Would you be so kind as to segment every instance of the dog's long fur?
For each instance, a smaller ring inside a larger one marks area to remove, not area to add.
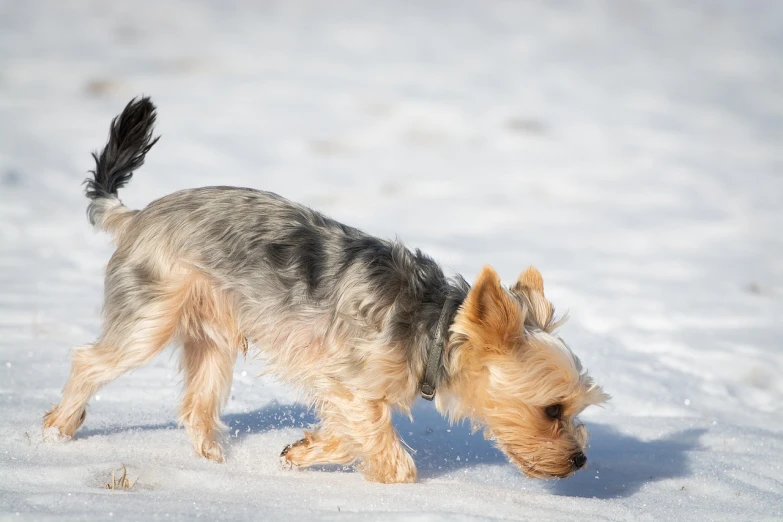
[[[257,348],[272,371],[303,390],[319,415],[319,426],[283,452],[283,461],[300,466],[358,461],[368,478],[384,482],[414,481],[416,467],[391,425],[392,407],[410,413],[442,312],[454,318],[442,362],[436,406],[456,419],[467,417],[487,426],[487,432],[521,469],[532,476],[567,476],[580,467],[587,436],[572,420],[585,406],[606,400],[562,341],[551,335],[556,325],[551,304],[544,297],[540,273],[529,268],[511,289],[502,288],[496,272],[486,266],[472,289],[461,277],[447,278],[434,260],[399,243],[378,239],[272,193],[243,188],[213,187],[186,190],[163,197],[140,211],[130,210],[119,201],[116,191],[128,181],[157,139],[152,137],[156,109],[147,97],[132,101],[111,124],[109,140],[87,185],[89,221],[113,235],[118,248],[107,266],[103,330],[96,343],[75,349],[73,367],[61,403],[44,417],[47,433],[71,437],[84,420],[87,401],[103,385],[150,360],[173,340],[183,345],[182,367],[186,387],[179,412],[198,453],[221,462],[224,456],[219,442],[220,410],[230,391],[233,363],[248,341]],[[562,416],[548,419],[544,408],[561,404]]]

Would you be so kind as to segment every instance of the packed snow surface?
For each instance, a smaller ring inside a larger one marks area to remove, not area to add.
[[[754,1],[465,2],[461,1],[286,2],[0,0],[0,520],[189,520],[196,517],[244,520],[768,520],[783,517],[783,28],[783,3]],[[110,120],[132,96],[144,93],[158,103],[160,140],[121,197],[134,209],[177,189],[214,184],[251,186],[276,192],[382,237],[397,237],[439,259],[446,271],[473,278],[484,264],[492,264],[509,284],[530,263],[541,269],[550,299],[571,317],[561,334],[614,399],[604,408],[591,408],[581,416],[592,434],[588,468],[568,480],[527,480],[469,425],[450,426],[423,400],[397,426],[419,466],[420,481],[412,485],[373,485],[350,469],[281,471],[277,456],[313,419],[293,390],[261,373],[259,362],[238,360],[226,414],[228,463],[219,465],[194,457],[184,432],[174,422],[180,386],[175,350],[99,391],[75,440],[60,444],[41,442],[40,417],[61,396],[71,347],[94,340],[99,330],[103,269],[112,251],[108,236],[94,233],[86,221],[82,181],[91,165],[90,152],[103,145]],[[124,463],[135,486],[112,492],[104,486]]]

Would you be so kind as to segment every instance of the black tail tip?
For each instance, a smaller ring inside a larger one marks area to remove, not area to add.
[[[86,180],[87,189],[86,194],[89,199],[116,196],[119,189],[129,181],[134,171],[143,165],[146,154],[157,141],[158,137],[153,138],[152,134],[156,118],[156,108],[149,97],[143,96],[131,100],[120,114],[111,123],[108,142],[100,154],[94,153],[96,168],[92,171],[93,177]]]
[[[123,110],[119,117],[120,119],[124,120],[128,123],[143,123],[151,119],[153,125],[156,115],[156,107],[148,96],[142,96],[140,97],[131,99]]]

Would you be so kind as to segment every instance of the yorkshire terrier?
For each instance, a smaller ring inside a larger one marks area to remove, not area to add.
[[[100,387],[149,361],[173,341],[181,345],[185,389],[179,409],[179,422],[185,426],[198,455],[222,462],[220,410],[229,396],[235,359],[251,345],[263,356],[271,371],[302,390],[317,414],[318,424],[280,454],[284,464],[293,467],[355,463],[368,479],[386,483],[413,482],[417,476],[415,464],[392,425],[393,409],[409,414],[417,394],[434,401],[437,410],[454,421],[468,419],[529,477],[568,477],[586,464],[587,429],[575,419],[587,406],[604,402],[609,397],[593,382],[565,342],[554,333],[558,325],[539,272],[531,266],[507,289],[491,266],[484,266],[472,287],[461,277],[447,278],[437,263],[418,250],[412,251],[399,242],[378,239],[270,192],[224,186],[188,189],[158,199],[142,210],[127,209],[116,196],[154,144],[155,107],[148,98],[133,99],[111,123],[108,143],[100,154],[93,154],[97,166],[86,181],[89,222],[112,235],[117,247],[106,268],[102,332],[94,343],[77,347],[72,355],[72,369],[60,403],[44,416],[44,438],[69,439],[85,420],[87,402]]]

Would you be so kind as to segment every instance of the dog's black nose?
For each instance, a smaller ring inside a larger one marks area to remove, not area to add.
[[[586,456],[583,452],[579,452],[574,454],[571,458],[571,460],[576,469],[582,468],[585,464],[587,460]]]

